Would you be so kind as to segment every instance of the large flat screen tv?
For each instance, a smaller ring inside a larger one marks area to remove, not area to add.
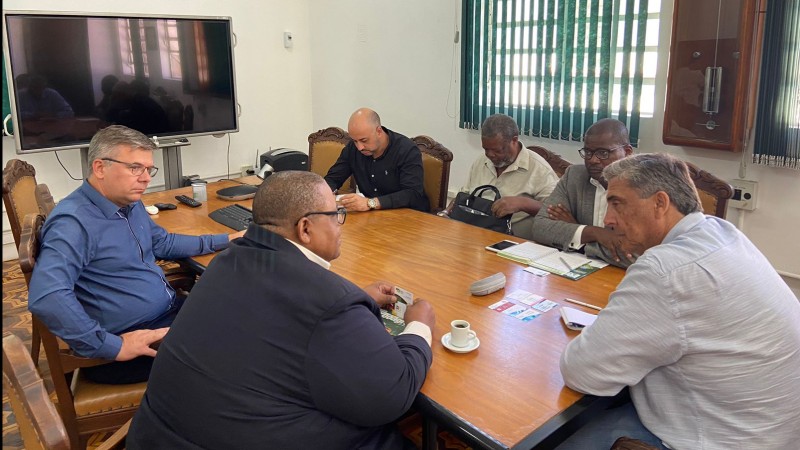
[[[151,137],[172,139],[238,131],[238,124],[231,20],[227,17],[150,16],[14,11],[3,11],[3,38],[15,139],[17,153],[23,153],[87,147],[95,131],[112,124],[121,124],[138,130]]]

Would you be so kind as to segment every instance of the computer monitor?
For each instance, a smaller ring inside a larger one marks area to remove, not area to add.
[[[226,17],[158,16],[7,11],[3,10],[3,38],[14,136],[17,154],[86,147],[96,131],[112,124],[126,125],[162,142],[195,136],[238,132],[238,123],[231,19]]]

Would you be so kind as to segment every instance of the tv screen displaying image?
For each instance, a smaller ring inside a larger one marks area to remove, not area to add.
[[[86,147],[96,131],[109,125],[120,124],[136,129],[151,137],[178,138],[238,131],[231,21],[228,17],[162,17],[96,15],[3,11],[4,47],[17,153]]]

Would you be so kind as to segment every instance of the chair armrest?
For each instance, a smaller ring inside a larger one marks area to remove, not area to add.
[[[124,424],[106,440],[95,449],[98,450],[120,450],[125,448],[125,441],[131,424],[132,418]]]

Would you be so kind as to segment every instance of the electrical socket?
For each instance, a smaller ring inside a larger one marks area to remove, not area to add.
[[[758,185],[757,181],[736,179],[731,181],[734,191],[732,198],[729,201],[729,206],[740,209],[753,211],[757,207],[757,195]]]
[[[240,168],[242,177],[245,177],[249,175],[248,172],[249,171],[253,170],[253,169],[252,165],[248,164],[242,164]]]

